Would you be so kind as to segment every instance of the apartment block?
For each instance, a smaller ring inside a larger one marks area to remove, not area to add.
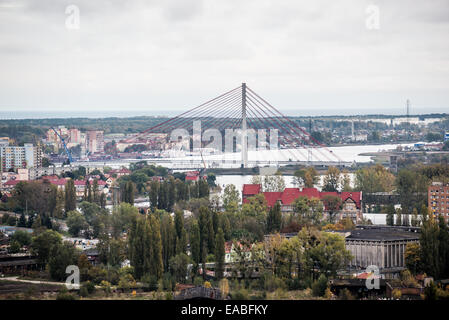
[[[95,130],[90,130],[92,131],[87,131],[86,136],[86,148],[89,153],[100,153],[104,152],[104,136],[103,131]]]
[[[433,182],[431,186],[428,187],[428,206],[433,214],[438,215],[443,215],[447,221],[449,217],[449,184],[444,184],[441,182]]]
[[[7,171],[11,169],[27,168],[36,167],[41,167],[42,163],[42,152],[40,147],[36,147],[31,144],[24,144],[24,146],[17,146],[1,145],[0,147],[1,167],[2,171]]]

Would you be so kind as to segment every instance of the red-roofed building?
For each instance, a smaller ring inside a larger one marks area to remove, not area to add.
[[[199,176],[200,172],[198,171],[189,171],[184,173],[186,174],[184,175],[189,176]]]
[[[63,178],[60,178],[52,176],[47,176],[42,178],[42,181],[47,181],[51,184],[57,186],[58,189],[60,189],[64,190],[67,182],[67,179]]]
[[[199,181],[200,177],[200,173],[199,171],[188,171],[190,172],[186,172],[185,181],[192,181],[196,182]],[[203,175],[202,177],[201,175],[201,179],[206,180],[207,180],[207,176]]]
[[[76,194],[78,197],[82,197],[84,194],[84,193],[86,186],[86,181],[84,180],[74,180],[75,190],[76,188]],[[106,182],[102,180],[97,180],[98,186],[98,190],[96,191],[103,192],[104,189],[106,185]],[[93,181],[89,181],[89,182],[91,186],[93,185]]]
[[[242,196],[243,201],[245,204],[245,199],[246,199],[260,193],[261,191],[261,185],[257,184],[245,184],[243,185]]]
[[[195,182],[199,180],[199,176],[186,176],[185,179],[185,181],[195,181]]]
[[[115,174],[118,176],[116,177],[126,176],[124,175],[129,175],[131,174],[131,170],[130,170],[126,168],[122,168],[120,169],[114,169],[109,171],[109,173],[110,175]]]
[[[317,198],[321,200],[327,195],[331,195],[340,197],[342,201],[342,209],[339,213],[339,218],[350,217],[357,221],[362,218],[362,192],[321,192],[314,188],[304,188],[300,190],[299,188],[285,188],[283,192],[261,192],[261,185],[255,184],[245,184],[243,186],[242,195],[243,203],[248,203],[248,198],[260,193],[263,193],[267,203],[268,207],[273,207],[278,201],[281,205],[281,211],[284,213],[289,213],[293,212],[293,204],[296,199],[300,197],[313,198]],[[324,208],[326,212],[328,208]]]
[[[9,192],[13,190],[16,185],[20,182],[28,182],[25,180],[10,180],[2,184],[2,191],[4,191]]]

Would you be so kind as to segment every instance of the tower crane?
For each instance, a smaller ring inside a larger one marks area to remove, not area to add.
[[[51,127],[51,128],[60,139],[62,143],[66,153],[68,157],[69,164],[72,164],[70,163],[74,162],[71,154],[65,142],[65,140],[58,132],[54,127]]]

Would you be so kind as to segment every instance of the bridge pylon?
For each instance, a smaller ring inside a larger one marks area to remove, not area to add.
[[[242,83],[242,111],[241,142],[241,161],[242,161],[241,165],[244,169],[248,167],[248,149],[247,128],[247,121],[246,100],[246,83]]]

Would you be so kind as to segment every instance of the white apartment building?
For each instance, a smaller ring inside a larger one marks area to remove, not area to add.
[[[42,163],[42,156],[41,149],[32,145],[34,144],[24,144],[24,146],[17,146],[1,145],[0,147],[1,167],[2,171],[7,171],[11,169],[26,168],[37,167],[41,167]]]

